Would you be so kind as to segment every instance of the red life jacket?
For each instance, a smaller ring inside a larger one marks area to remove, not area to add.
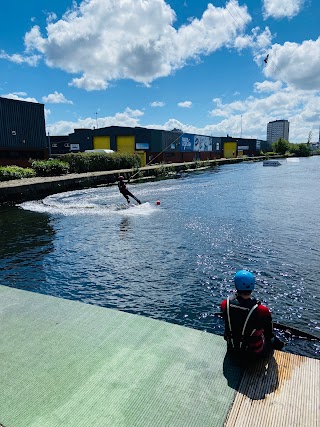
[[[264,348],[265,339],[264,336],[264,330],[261,326],[258,316],[258,307],[261,303],[253,299],[245,300],[245,305],[241,304],[236,296],[233,298],[228,297],[226,304],[226,309],[224,313],[225,325],[225,338],[228,342],[228,346],[233,349],[239,351],[247,351],[255,353],[260,353]]]

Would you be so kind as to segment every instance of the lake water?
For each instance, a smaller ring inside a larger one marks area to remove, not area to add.
[[[213,314],[219,310],[220,301],[233,291],[233,275],[238,269],[247,268],[255,273],[257,281],[255,295],[272,310],[274,320],[319,336],[320,328],[319,284],[320,280],[320,234],[319,229],[320,195],[320,157],[313,156],[293,163],[283,159],[280,167],[263,167],[262,162],[246,162],[183,175],[182,178],[135,184],[128,187],[144,204],[129,207],[115,186],[101,187],[50,196],[41,201],[27,202],[15,207],[0,207],[1,253],[0,267],[1,283],[9,286],[139,314],[218,334],[223,334],[222,320]],[[319,343],[281,336],[286,342],[286,351],[320,358]]]

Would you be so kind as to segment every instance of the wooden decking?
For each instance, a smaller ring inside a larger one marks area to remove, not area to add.
[[[224,427],[265,427],[320,427],[320,361],[309,358],[276,351],[267,365],[261,364],[245,372],[226,422]]]

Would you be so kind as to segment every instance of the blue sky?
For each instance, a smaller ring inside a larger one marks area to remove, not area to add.
[[[312,141],[318,141],[320,121],[320,36],[319,32],[320,0],[215,0],[210,3],[202,0],[89,0],[74,2],[67,0],[18,0],[4,3],[0,17],[1,30],[0,49],[0,96],[45,103],[47,133],[61,135],[71,133],[76,128],[106,127],[111,125],[148,127],[170,130],[177,127],[185,132],[217,136],[230,136],[266,139],[267,122],[278,119],[287,119],[290,123],[290,142],[306,142],[312,131]]]

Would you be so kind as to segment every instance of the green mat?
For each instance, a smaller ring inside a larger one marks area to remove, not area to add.
[[[225,354],[225,343],[222,337],[151,319],[118,311],[0,286],[0,319],[1,323],[0,346],[0,382],[1,386],[0,401],[0,423],[7,427],[82,427],[119,427],[222,426],[235,395],[235,391],[229,387],[223,373],[223,362]]]

